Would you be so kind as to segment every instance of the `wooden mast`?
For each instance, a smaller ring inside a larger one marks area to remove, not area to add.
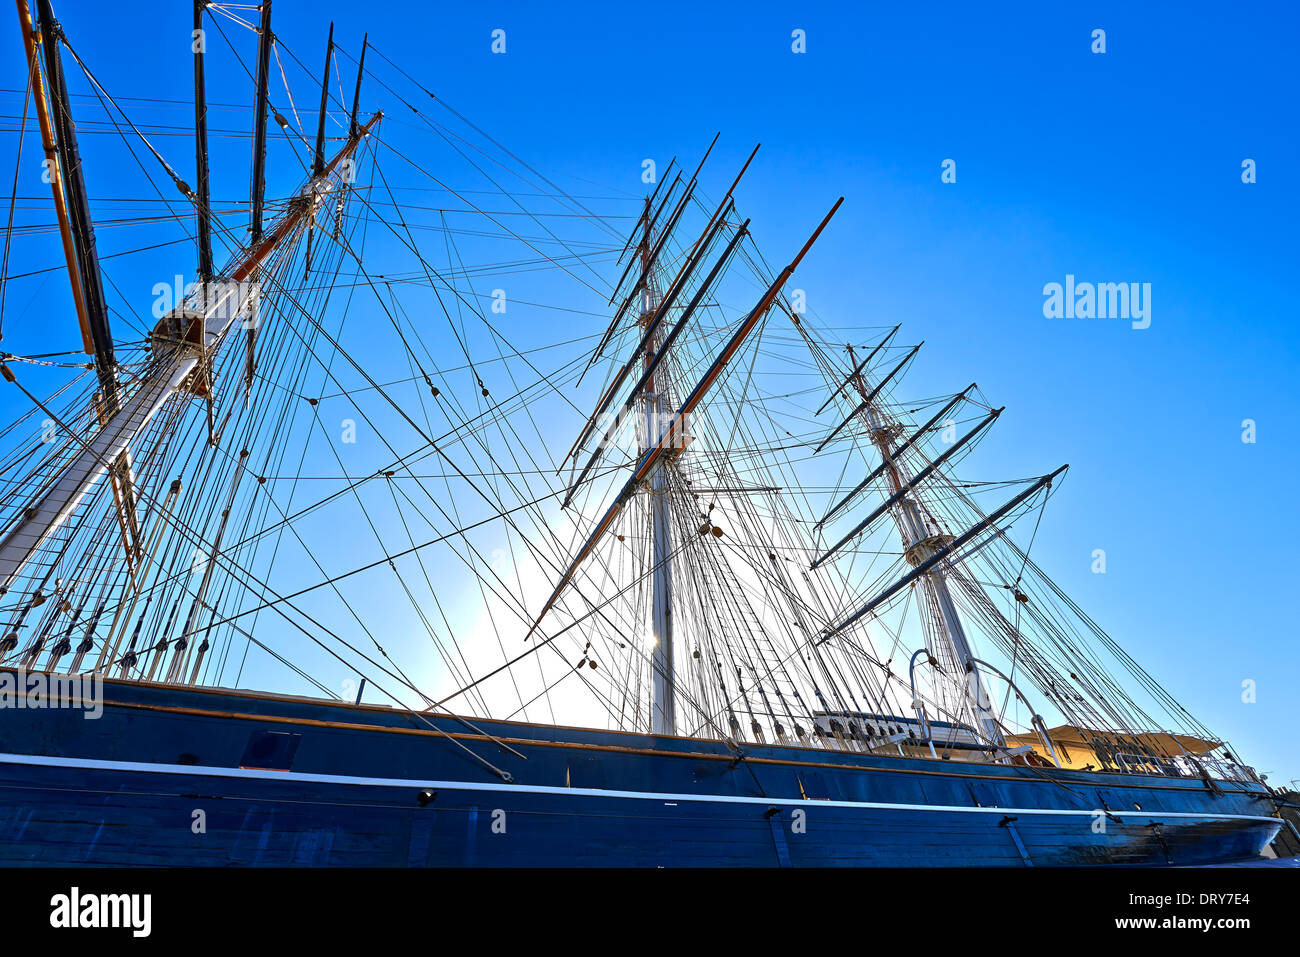
[[[614,520],[635,492],[648,478],[659,461],[680,451],[684,441],[684,429],[689,417],[715,383],[727,365],[771,307],[784,286],[840,207],[844,200],[840,197],[793,259],[782,271],[747,315],[679,408],[662,430],[659,439],[639,460],[632,474],[565,570],[525,636],[525,640],[531,638],[573,577],[580,565],[608,531]]]
[[[651,625],[652,629],[650,727],[652,734],[675,734],[674,642],[672,610],[672,530],[669,494],[668,461],[661,461],[651,475],[647,489],[650,501],[652,574]],[[646,382],[641,394],[642,416],[642,437],[641,454],[645,454],[660,432],[667,405],[661,376],[657,386],[653,363],[661,338],[657,329],[650,327],[659,320],[651,258],[650,200],[647,196],[643,213],[643,234],[640,252],[642,268],[640,325],[647,340],[644,355]]]
[[[272,0],[262,0],[258,45],[250,194],[251,209],[249,239],[251,244],[256,245],[261,241],[263,233],[263,214],[265,187],[266,132],[269,103],[268,85],[269,81],[269,60],[274,37],[271,28]],[[252,385],[256,370],[256,348],[257,326],[255,321],[247,324],[245,340],[245,404],[251,401]]]
[[[197,198],[196,207],[198,231],[198,275],[201,283],[211,282],[213,271],[209,186],[209,166],[206,116],[207,112],[204,63],[205,41],[203,21],[207,0],[194,0],[193,22],[195,142],[197,177]]]
[[[34,30],[27,0],[16,0],[19,20],[27,56],[29,82],[33,92],[45,159],[45,167],[50,185],[71,288],[85,352],[94,355],[94,347],[87,318],[65,195],[56,150],[44,77],[39,63],[38,40]]]
[[[204,310],[194,320],[201,331],[201,341],[172,344],[170,337],[162,339],[166,353],[151,366],[132,394],[89,440],[76,436],[82,447],[0,542],[0,587],[8,588],[38,549],[71,515],[98,478],[124,453],[170,396],[193,375],[203,358],[215,352],[257,292],[246,284],[278,246],[297,231],[333,189],[328,179],[383,116],[377,112],[325,167],[320,176],[308,180],[271,231],[258,244],[240,252],[226,273],[232,281],[223,285],[224,293],[202,300]],[[0,366],[5,378],[17,381],[7,366]],[[210,316],[218,320],[209,325]]]
[[[79,279],[86,326],[93,349],[105,407],[111,415],[118,402],[115,358],[94,235],[78,146],[61,61],[58,39],[59,28],[53,16],[50,0],[37,0],[41,41],[45,56],[45,69],[55,137],[54,144],[66,200],[69,225],[75,252],[75,266]]]
[[[312,174],[314,176],[319,175],[324,166],[324,141],[328,99],[329,74],[332,61],[333,45],[333,31],[334,25],[331,21],[327,45],[327,53],[321,87],[321,95]]]
[[[250,238],[254,245],[262,238],[265,183],[266,128],[268,100],[269,60],[273,36],[271,29],[272,0],[262,0],[258,52],[258,67],[256,85],[252,161]]]
[[[41,44],[44,48],[45,74],[43,81],[37,68],[31,76],[36,93],[50,179],[85,350],[93,354],[101,391],[95,401],[101,424],[118,412],[121,402],[117,377],[117,367],[95,237],[72,112],[59,50],[60,31],[49,0],[37,0]],[[130,449],[124,447],[109,469],[123,549],[133,576],[138,555],[138,525]],[[19,1],[19,11],[25,39],[29,41],[29,65],[36,68],[35,47],[26,3]],[[49,95],[44,94],[48,82]]]

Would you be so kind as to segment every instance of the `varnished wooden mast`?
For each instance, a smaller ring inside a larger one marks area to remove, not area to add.
[[[252,162],[251,199],[252,208],[250,225],[251,239],[254,244],[261,240],[263,228],[263,212],[265,188],[266,129],[268,100],[269,61],[273,35],[271,31],[271,0],[262,0],[258,52],[258,68],[256,84]]]
[[[38,40],[33,27],[27,0],[17,0],[17,9],[27,57],[29,82],[33,92],[45,159],[45,168],[48,174],[67,269],[85,352],[94,355],[94,347],[87,318],[73,239],[58,161],[44,77],[39,63]]]
[[[660,460],[681,447],[684,425],[752,331],[768,312],[787,281],[838,210],[844,200],[840,197],[795,257],[782,271],[736,330],[663,431],[658,441],[642,456],[633,473],[563,574],[525,636],[526,640],[530,638],[557,600],[581,564],[603,537],[631,496],[649,476]]]
[[[195,0],[193,19],[195,141],[197,177],[197,196],[196,207],[198,231],[198,272],[200,281],[206,283],[212,280],[213,266],[211,234],[208,144],[206,118],[207,106],[206,101],[204,59],[205,47],[203,19],[208,0]]]

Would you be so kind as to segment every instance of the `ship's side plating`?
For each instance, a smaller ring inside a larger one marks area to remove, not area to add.
[[[450,718],[419,719],[399,710],[234,691],[105,681],[102,717],[92,721],[78,708],[0,708],[0,863],[126,865],[568,866],[573,865],[961,865],[1196,864],[1259,854],[1280,826],[1260,785],[873,756],[814,748],[748,745],[739,753],[722,742],[474,719],[481,734]]]

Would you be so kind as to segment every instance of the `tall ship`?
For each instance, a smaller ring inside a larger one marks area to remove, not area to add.
[[[1052,464],[1030,477],[979,477],[977,449],[1005,411],[973,382],[954,391],[918,385],[920,348],[898,324],[839,326],[813,313],[793,278],[833,223],[839,202],[808,215],[805,235],[757,241],[743,201],[756,149],[722,161],[712,145],[646,174],[638,195],[572,192],[432,92],[370,39],[300,56],[272,28],[272,4],[194,3],[194,96],[128,97],[99,84],[94,38],[56,19],[50,0],[17,0],[25,91],[17,162],[45,169],[41,207],[10,202],[0,313],[9,342],[45,344],[0,355],[5,418],[0,447],[0,864],[110,866],[973,866],[1196,865],[1258,858],[1281,828],[1276,794],[1229,744],[1198,722],[1035,563],[1068,467]],[[12,257],[42,234],[58,268],[23,271]],[[137,259],[163,278],[152,300],[117,279]],[[119,187],[101,201],[91,191],[111,148]],[[208,99],[216,79],[249,95],[241,107]],[[38,272],[48,284],[39,309],[20,310]]]

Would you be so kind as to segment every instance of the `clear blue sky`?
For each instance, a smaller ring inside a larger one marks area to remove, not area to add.
[[[929,343],[911,377],[921,395],[955,391],[973,379],[1008,411],[979,453],[984,476],[1032,476],[1068,461],[1072,470],[1036,546],[1035,559],[1184,704],[1278,783],[1300,776],[1295,744],[1300,663],[1292,551],[1300,531],[1292,483],[1299,469],[1295,274],[1297,257],[1296,8],[1289,4],[842,4],[381,4],[275,0],[276,31],[314,66],[332,17],[338,41],[354,52],[365,30],[379,49],[535,165],[600,192],[638,194],[642,158],[695,157],[718,130],[717,167],[734,170],[756,141],[764,144],[740,198],[761,245],[779,260],[840,194],[846,205],[799,275],[813,313],[831,325],[903,325],[906,341]],[[189,96],[188,11],[180,4],[120,6],[62,0],[55,9],[108,88],[123,95]],[[1151,283],[1152,326],[1139,332],[1118,319],[1044,319],[1042,287],[1070,274],[1083,281]],[[17,34],[3,43],[4,88],[22,87]],[[243,76],[211,93],[215,101],[245,100]],[[226,196],[246,191],[246,162],[225,176]],[[400,115],[381,90],[369,88],[362,103]],[[489,52],[495,28],[506,30],[507,55]],[[791,53],[791,30],[806,30],[807,53]],[[1256,160],[1258,183],[1242,184],[1241,163]],[[1096,548],[1107,553],[1107,574],[1089,572]],[[20,352],[19,334],[6,318],[5,348]],[[943,160],[956,160],[957,182],[940,182]],[[188,141],[171,151],[189,178]],[[1240,441],[1246,418],[1257,422],[1257,443]],[[1106,53],[1089,50],[1097,28],[1106,30]],[[1245,680],[1256,681],[1255,704],[1241,701]],[[113,187],[97,172],[91,196]],[[9,134],[3,175],[13,168]]]

